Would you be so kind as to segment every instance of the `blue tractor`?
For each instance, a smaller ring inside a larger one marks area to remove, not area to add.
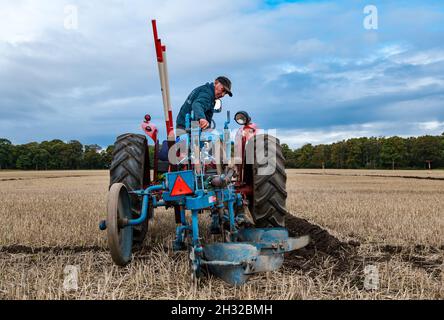
[[[283,264],[284,253],[304,247],[309,243],[309,237],[290,238],[285,226],[286,206],[286,177],[282,149],[278,139],[267,134],[262,134],[245,111],[237,112],[234,119],[240,127],[233,142],[229,131],[230,115],[228,111],[223,133],[216,132],[214,124],[210,130],[203,131],[193,119],[193,114],[187,114],[186,127],[181,133],[172,131],[172,118],[167,81],[165,47],[160,44],[154,20],[153,25],[165,112],[168,139],[160,144],[157,137],[158,131],[147,114],[142,124],[144,135],[130,133],[119,136],[115,142],[110,172],[110,185],[107,207],[107,218],[100,223],[100,230],[107,230],[108,244],[113,262],[121,267],[130,263],[134,251],[141,247],[148,232],[148,223],[154,216],[156,207],[173,208],[176,226],[173,250],[187,250],[190,261],[190,275],[196,280],[207,271],[233,285],[243,284],[255,273],[276,270]],[[210,215],[210,234],[219,235],[217,243],[203,241],[199,220],[204,215]],[[154,157],[151,168],[147,137],[153,141]],[[221,111],[221,105],[217,99],[214,111]]]

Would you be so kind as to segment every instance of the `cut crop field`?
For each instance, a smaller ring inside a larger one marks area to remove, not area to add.
[[[135,253],[132,264],[124,268],[115,267],[107,250],[106,233],[98,230],[98,222],[105,217],[107,192],[109,180],[108,171],[44,171],[38,172],[0,171],[0,299],[276,299],[444,299],[444,171],[358,170],[296,170],[287,170],[287,208],[290,214],[285,222],[293,235],[309,234],[313,241],[305,248],[288,254],[281,270],[255,275],[245,286],[233,287],[216,278],[203,278],[197,288],[191,284],[186,253],[171,250],[175,227],[173,210],[157,210],[150,226],[150,233],[142,250]],[[65,268],[71,265],[78,267],[78,290],[64,290]],[[370,276],[374,285],[372,290],[367,284]]]

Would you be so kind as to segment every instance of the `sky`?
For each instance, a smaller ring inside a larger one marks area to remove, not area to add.
[[[157,19],[159,34],[167,48],[170,85],[174,118],[190,91],[222,74],[231,79],[233,96],[223,98],[224,112],[214,116],[219,129],[223,126],[226,110],[230,110],[232,115],[239,110],[246,110],[258,126],[264,129],[275,129],[280,140],[295,148],[307,143],[329,143],[353,137],[370,136],[413,136],[444,133],[444,4],[443,0],[375,1],[321,1],[239,0],[209,1],[173,0],[160,1],[142,0],[125,1],[0,0],[0,136],[17,144],[55,139],[78,140],[85,144],[110,145],[119,134],[130,132],[141,133],[140,125],[146,113],[150,114],[164,137],[163,109],[150,20]],[[377,10],[377,21],[373,11],[364,10],[370,4]],[[238,127],[232,120],[231,128]]]

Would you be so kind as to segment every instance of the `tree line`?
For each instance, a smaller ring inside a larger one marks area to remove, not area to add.
[[[0,139],[0,169],[42,170],[104,169],[109,168],[112,158],[113,145],[103,150],[98,144],[87,145],[83,145],[79,141],[73,140],[66,143],[60,140],[44,141],[40,143],[35,142],[19,145],[13,145],[8,139]]]
[[[329,144],[322,144],[314,146],[311,144],[305,144],[300,148],[293,150],[286,144],[282,145],[287,168],[313,168],[372,169],[412,169],[429,168],[429,163],[431,168],[444,168],[444,133],[440,136],[433,136],[429,135],[417,137],[402,138],[397,136],[391,137],[371,137],[353,138]]]
[[[433,168],[444,168],[444,133],[440,136],[425,136],[404,138],[400,137],[371,137],[353,138],[329,144],[323,144],[317,145],[307,144],[297,149],[291,149],[286,143],[282,145],[287,168],[330,168],[359,169],[363,168],[374,169],[428,168],[429,164]],[[19,145],[14,145],[7,139],[0,139],[0,169],[43,170],[108,169],[112,160],[113,144],[103,150],[98,144],[84,145],[76,140],[65,142],[61,140],[44,141],[40,143],[35,142]],[[150,147],[150,158],[152,167],[154,149]]]

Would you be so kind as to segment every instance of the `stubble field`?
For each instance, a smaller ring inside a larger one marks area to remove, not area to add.
[[[135,254],[133,262],[125,268],[114,267],[107,249],[106,234],[98,230],[98,221],[105,217],[108,171],[66,171],[34,172],[0,171],[0,299],[277,299],[444,299],[443,261],[444,257],[444,171],[288,170],[287,189],[288,193],[287,208],[292,215],[288,217],[287,224],[292,234],[310,234],[313,241],[308,247],[287,255],[284,267],[277,271],[254,276],[247,284],[234,288],[215,278],[204,278],[197,288],[190,284],[186,252],[172,252],[175,223],[172,210],[157,210],[143,250]],[[78,266],[78,290],[64,290],[64,268],[69,265]],[[369,276],[369,269],[376,280],[375,290],[368,289],[364,284]]]

